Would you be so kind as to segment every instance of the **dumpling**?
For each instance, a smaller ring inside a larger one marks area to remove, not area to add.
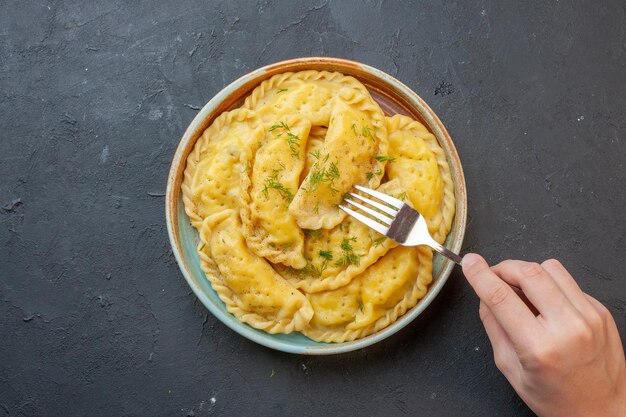
[[[201,230],[202,240],[208,243],[201,253],[204,268],[214,288],[231,313],[244,322],[270,333],[287,333],[300,330],[306,326],[313,314],[312,308],[305,296],[282,278],[264,259],[257,256],[249,250],[241,230],[241,225],[236,212],[232,210],[225,210],[220,213],[207,217]]]
[[[309,324],[301,332],[314,340],[326,342],[344,342],[367,336],[387,326],[412,307],[426,294],[428,285],[432,279],[432,251],[426,247],[397,247],[352,280],[348,285],[332,290],[306,294],[315,312]]]
[[[337,72],[307,70],[294,73],[288,73],[278,74],[262,82],[245,100],[242,108],[254,110],[263,121],[270,122],[276,118],[288,114],[297,115],[310,120],[313,126],[328,126],[331,115],[332,106],[335,98],[342,89],[351,89],[369,95],[363,84],[354,78]]]
[[[381,157],[387,152],[387,134],[383,113],[370,96],[353,89],[344,89],[336,99],[332,110],[330,122],[323,147],[316,155],[316,160],[308,174],[302,183],[289,208],[301,228],[312,229],[329,229],[338,225],[347,215],[336,206],[343,198],[344,193],[348,192],[356,183],[375,189],[380,183],[383,171],[385,158]]]
[[[398,244],[392,240],[387,238],[353,218],[347,217],[342,223],[332,229],[306,230],[306,235],[304,249],[304,256],[306,260],[306,267],[299,270],[281,268],[277,269],[293,286],[309,293],[314,293],[338,288],[347,285],[355,277],[377,261]],[[398,181],[394,180],[381,185],[377,190],[389,194],[399,194],[403,192]]]
[[[227,209],[240,209],[240,157],[242,149],[249,143],[255,143],[261,138],[262,132],[258,116],[253,112],[243,109],[238,109],[233,111],[222,113],[203,134],[196,143],[193,150],[188,157],[182,186],[184,206],[193,226],[197,229],[201,228],[202,220],[211,215]]]
[[[406,191],[406,196],[413,207],[425,217],[430,233],[437,242],[443,243],[451,228],[455,212],[454,188],[448,164],[444,153],[433,134],[428,131],[422,124],[406,116],[396,115],[387,119],[389,139],[389,152],[394,157],[387,162],[386,171],[389,179],[398,179]]]
[[[281,263],[294,268],[305,268],[306,262],[303,253],[304,235],[288,208],[300,183],[300,176],[305,164],[305,152],[311,124],[309,120],[300,117],[288,116],[265,128],[265,133],[262,139],[256,143],[252,142],[242,152],[241,166],[243,166],[241,174],[243,203],[241,209],[241,217],[243,224],[243,233],[250,249],[258,255],[274,263]]]

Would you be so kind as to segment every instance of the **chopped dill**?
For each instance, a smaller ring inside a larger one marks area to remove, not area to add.
[[[356,127],[356,125],[354,122],[351,127],[355,135],[359,135],[357,133]]]
[[[305,229],[304,228],[304,233],[314,238],[318,238],[322,236],[322,234],[319,230]]]
[[[352,242],[356,242],[356,237],[354,236],[351,237],[346,239],[346,238],[343,239],[341,244],[340,247],[345,251],[352,251],[353,249],[352,245],[350,244],[351,240]]]
[[[203,243],[198,250],[198,251],[202,251],[206,245],[206,244],[204,241]]]
[[[328,260],[332,260],[333,258],[332,252],[330,251],[328,251],[320,250],[319,253],[320,256]]]
[[[385,237],[381,237],[373,241],[373,245],[374,247],[378,247],[385,239]]]
[[[342,250],[346,251],[350,251],[354,249],[353,248],[351,244],[346,240],[344,239],[340,246]]]
[[[310,156],[311,154],[315,159],[319,160],[320,158],[320,151],[321,150],[317,149],[314,151],[310,152]]]
[[[362,135],[366,137],[368,137],[373,141],[375,141],[375,138],[372,132],[372,129],[368,126],[363,126],[362,129]]]
[[[380,169],[376,170],[378,171],[373,172],[369,172],[366,174],[366,178],[369,180],[371,180],[374,176],[378,176],[382,174],[382,170]]]
[[[273,125],[269,128],[269,132],[273,132],[274,130],[281,129],[281,128],[287,131],[291,130],[289,128],[289,126],[284,122],[282,121],[278,124]]]
[[[325,262],[318,268],[313,264],[309,262],[307,262],[307,263],[303,269],[299,270],[300,275],[303,276],[313,276],[317,277],[321,276],[323,272],[327,269],[327,261],[323,261]]]
[[[289,202],[293,201],[293,193],[285,185],[278,181],[277,182],[278,175],[283,169],[284,171],[284,167],[281,163],[281,169],[276,169],[272,170],[272,174],[266,179],[262,192],[268,199],[268,194],[270,189],[275,189],[280,195],[283,199]]]
[[[379,155],[375,157],[378,161],[383,162],[387,161],[392,162],[395,160],[395,157],[393,157],[385,155]]]
[[[313,211],[315,214],[319,214],[319,202],[316,202],[315,206],[313,207]]]
[[[293,195],[291,191],[281,183],[271,178],[268,178],[265,183],[262,191],[267,199],[268,193],[270,189],[275,189],[280,195],[284,200],[291,202],[293,199]]]
[[[246,161],[246,163],[242,170],[241,169],[241,173],[244,173],[250,170],[251,166],[250,168],[250,161]]]
[[[355,254],[351,252],[346,251],[341,259],[340,259],[334,264],[337,266],[344,266],[348,265],[353,264],[358,266],[360,263],[360,256]]]
[[[407,195],[406,192],[403,192],[399,194],[396,198],[400,199],[401,201],[405,201],[407,199]]]
[[[277,94],[288,91],[288,89],[286,88],[282,88],[278,90],[277,93]]]
[[[357,237],[353,236],[349,238],[344,238],[340,246],[343,251],[343,257],[334,264],[338,266],[343,266],[353,264],[358,266],[360,263],[360,256],[354,253],[352,244],[349,242],[356,242],[356,238]]]
[[[333,180],[339,178],[340,175],[339,170],[336,164],[337,163],[331,162],[330,166],[329,167],[327,176],[329,180]]]
[[[290,148],[293,157],[299,158],[300,154],[299,150],[300,146],[300,138],[296,135],[288,131],[287,136],[287,143]]]
[[[317,169],[317,162],[314,166],[309,177],[309,184],[308,191],[312,191],[316,190],[320,183],[324,181],[326,177],[325,169]]]
[[[278,124],[273,125],[269,128],[269,132],[272,132],[278,129],[282,129],[285,131],[282,133],[278,133],[277,136],[279,137],[283,135],[283,133],[287,133],[287,143],[290,149],[293,157],[299,158],[300,154],[300,138],[296,135],[292,133],[288,125],[283,121]]]
[[[331,162],[328,168],[319,168],[319,164],[317,161],[313,166],[309,175],[309,185],[306,190],[310,192],[314,191],[318,188],[320,183],[328,182],[329,188],[334,196],[339,191],[334,185],[334,180],[340,177],[339,168],[335,162]],[[329,156],[327,155],[324,163]]]

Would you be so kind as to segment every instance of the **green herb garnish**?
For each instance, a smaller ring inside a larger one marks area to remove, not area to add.
[[[328,251],[320,250],[319,253],[320,256],[328,260],[332,260],[333,256],[331,251]]]
[[[362,129],[362,135],[366,137],[368,137],[373,141],[375,141],[375,138],[370,127],[368,126],[363,126]]]
[[[309,262],[308,261],[306,265],[303,269],[299,270],[300,276],[313,276],[317,277],[321,276],[323,272],[327,269],[327,261],[325,260],[319,268],[317,267],[313,264]]]
[[[339,178],[340,175],[339,170],[336,164],[337,163],[332,162],[331,163],[328,170],[327,177],[328,179],[332,181],[333,180]]]
[[[281,183],[276,181],[272,178],[268,178],[265,183],[262,191],[267,199],[269,189],[274,189],[279,192],[280,196],[285,200],[289,202],[293,201],[293,195],[291,191]]]
[[[379,169],[375,172],[368,172],[366,173],[366,177],[369,181],[370,180],[375,176],[381,175],[383,170]]]
[[[283,167],[281,163],[282,168],[273,170],[271,175],[266,179],[262,192],[268,199],[268,194],[270,189],[275,189],[280,195],[283,199],[289,202],[293,201],[293,193],[283,184],[277,180],[279,173],[284,170],[284,165]]]
[[[322,236],[322,234],[319,230],[303,229],[305,234],[315,238],[318,238]]]
[[[395,157],[388,156],[384,155],[380,155],[376,156],[376,159],[381,162],[387,161],[391,162],[395,160]]]
[[[290,148],[293,157],[299,158],[300,154],[299,150],[300,148],[300,138],[296,135],[292,133],[288,125],[283,121],[278,124],[273,125],[269,128],[269,132],[272,132],[278,129],[282,129],[285,131],[276,135],[279,137],[286,133],[287,135],[287,143]]]
[[[360,263],[360,256],[355,254],[352,252],[345,252],[342,258],[338,260],[335,264],[337,266],[344,266],[346,265],[353,264],[358,266]]]
[[[278,90],[277,93],[277,94],[288,91],[288,89],[286,88],[282,88]]]
[[[340,173],[337,165],[335,162],[331,162],[327,168],[319,168],[319,161],[314,163],[308,178],[309,185],[306,190],[309,192],[314,191],[318,188],[320,183],[328,183],[329,188],[334,196],[339,190],[334,185],[334,180],[340,177]],[[324,163],[328,159],[328,155],[325,156]]]
[[[274,130],[281,129],[281,128],[287,131],[289,131],[289,128],[287,124],[284,124],[286,123],[282,121],[278,124],[273,125],[269,128],[269,132],[273,132]]]
[[[317,163],[315,163],[313,168],[309,176],[309,185],[306,191],[313,191],[317,189],[320,183],[324,182],[326,177],[325,169],[317,169]]]
[[[203,243],[198,250],[198,251],[202,251],[206,245],[206,244],[204,241]]]
[[[379,238],[373,241],[373,245],[374,247],[378,247],[386,238],[384,237],[380,237],[382,238]]]
[[[290,148],[293,157],[299,158],[300,154],[299,151],[300,145],[299,140],[300,142],[300,138],[296,135],[295,135],[288,131],[287,136],[288,134],[287,141],[288,145]]]
[[[352,241],[356,241],[356,237],[352,237],[348,239],[344,238],[340,246],[342,250],[347,251],[352,251],[353,249],[352,245],[348,242]]]
[[[310,156],[311,154],[315,159],[319,160],[320,156],[320,151],[321,150],[317,149],[314,151],[310,152]]]
[[[341,259],[340,259],[334,264],[338,266],[343,266],[353,264],[358,266],[360,263],[360,255],[355,254],[353,251],[353,245],[349,242],[356,242],[356,236],[351,236],[353,237],[343,239],[340,247],[343,251],[343,255]]]

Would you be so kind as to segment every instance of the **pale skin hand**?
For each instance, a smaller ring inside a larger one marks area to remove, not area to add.
[[[566,269],[557,260],[549,260],[541,264],[512,260],[508,260],[490,268],[483,258],[475,254],[467,254],[462,263],[464,273],[480,299],[480,316],[493,348],[496,365],[527,405],[541,417],[626,417],[626,365],[623,348],[616,325],[609,311],[598,301],[581,290]]]

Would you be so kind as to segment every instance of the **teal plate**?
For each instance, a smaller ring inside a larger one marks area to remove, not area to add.
[[[197,249],[199,238],[184,210],[181,187],[186,160],[196,141],[217,116],[223,112],[240,106],[246,96],[262,81],[278,73],[311,70],[337,71],[357,78],[365,85],[387,115],[402,113],[420,121],[434,134],[447,156],[455,188],[456,212],[451,231],[446,240],[446,246],[456,253],[460,251],[465,230],[467,208],[465,182],[460,161],[451,139],[441,121],[421,98],[398,80],[381,71],[363,64],[337,58],[311,57],[280,62],[254,71],[240,78],[222,90],[200,110],[185,132],[175,153],[169,175],[166,194],[166,217],[168,232],[173,252],[183,275],[197,297],[214,316],[237,333],[264,346],[285,352],[311,355],[334,354],[356,350],[369,346],[388,337],[403,328],[420,314],[439,293],[454,266],[451,262],[436,254],[433,263],[433,280],[426,295],[412,308],[387,327],[371,335],[351,342],[337,343],[326,343],[316,342],[297,332],[289,334],[269,334],[241,322],[228,312],[202,271]]]

